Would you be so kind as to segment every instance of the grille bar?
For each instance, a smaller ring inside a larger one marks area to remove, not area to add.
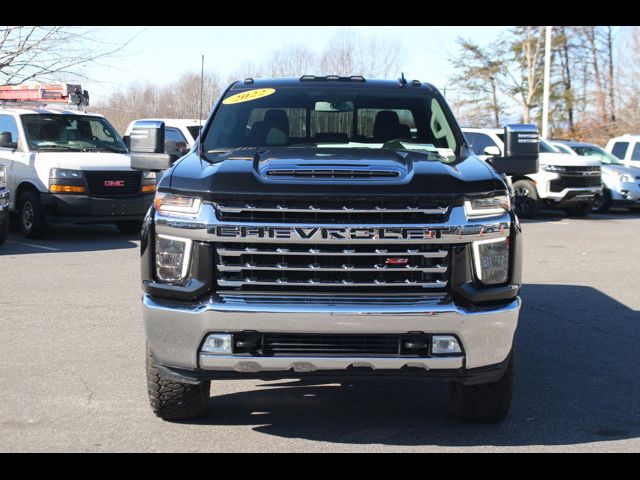
[[[371,282],[361,281],[344,280],[337,282],[318,280],[312,279],[296,281],[290,281],[286,279],[261,280],[245,277],[244,279],[238,280],[218,279],[218,285],[229,287],[240,287],[248,285],[275,286],[298,286],[329,287],[380,287],[411,286],[425,288],[436,288],[440,289],[446,287],[448,281],[422,282],[408,279],[400,281],[375,280]]]
[[[338,209],[327,208],[323,208],[313,205],[303,208],[288,207],[279,204],[273,207],[262,207],[246,204],[243,206],[231,206],[217,203],[216,207],[218,211],[225,213],[260,212],[309,213],[353,213],[357,214],[364,213],[417,213],[443,215],[447,213],[448,207],[428,208],[423,208],[408,206],[404,208],[394,208],[376,207],[364,209],[350,207],[346,205]]]
[[[365,169],[361,170],[339,169],[336,170],[332,169],[271,169],[266,172],[268,176],[310,177],[315,178],[362,178],[385,177],[396,177],[400,176],[400,172],[395,170],[375,170]]]
[[[269,255],[306,256],[310,255],[317,256],[334,256],[338,255],[361,256],[381,255],[398,256],[419,256],[427,258],[445,258],[448,254],[447,250],[440,249],[433,251],[423,251],[416,249],[407,249],[403,250],[395,249],[389,250],[382,248],[378,248],[367,251],[358,251],[354,249],[347,249],[329,250],[317,248],[299,249],[281,248],[248,247],[242,248],[224,247],[220,247],[216,250],[219,256],[238,256],[247,254],[256,255]]]
[[[394,334],[368,334],[363,335],[349,334],[342,335],[334,334],[289,334],[273,333],[271,334],[263,334],[262,341],[261,354],[266,356],[309,355],[318,355],[323,356],[342,355],[366,356],[370,355],[383,356],[401,356],[401,336]]]
[[[340,267],[324,267],[311,264],[307,266],[290,266],[286,264],[266,265],[249,264],[237,265],[219,264],[217,266],[219,271],[223,272],[260,271],[293,271],[326,272],[378,272],[382,271],[393,272],[422,272],[443,273],[447,271],[447,267],[439,265],[432,267],[422,267],[413,265],[393,266],[377,264],[371,268],[364,268],[358,267],[348,264],[344,264]]]

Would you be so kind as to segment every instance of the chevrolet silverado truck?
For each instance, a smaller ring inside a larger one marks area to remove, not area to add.
[[[514,377],[514,339],[520,306],[522,235],[501,170],[538,171],[538,132],[528,125],[506,126],[506,155],[496,160],[496,168],[474,156],[442,95],[432,85],[417,81],[370,80],[362,77],[306,76],[296,79],[248,79],[230,84],[214,107],[195,146],[179,160],[164,152],[164,123],[156,121],[139,121],[131,130],[132,168],[165,171],[142,229],[141,262],[148,388],[153,413],[166,420],[195,418],[207,412],[211,379],[272,379],[317,376],[333,379],[382,376],[448,380],[452,413],[470,421],[500,422],[508,413]]]

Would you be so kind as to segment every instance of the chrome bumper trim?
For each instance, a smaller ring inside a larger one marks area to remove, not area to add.
[[[374,370],[396,370],[405,367],[421,368],[425,370],[440,369],[458,369],[463,367],[464,360],[462,356],[453,357],[427,358],[351,357],[346,358],[334,357],[254,357],[224,356],[199,353],[199,367],[204,370],[211,370],[245,372],[289,371],[298,372],[312,372],[320,370],[343,370],[353,367],[368,368]]]

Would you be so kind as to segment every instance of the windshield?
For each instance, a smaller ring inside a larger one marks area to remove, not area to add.
[[[445,114],[446,109],[430,94],[423,90],[410,92],[405,89],[340,88],[335,86],[330,87],[314,84],[307,87],[256,89],[230,92],[221,103],[205,138],[205,150],[209,155],[243,147],[280,147],[404,149],[430,153],[442,160],[455,159],[459,146],[454,131]]]
[[[544,153],[564,153],[562,152],[561,152],[553,146],[541,138],[539,140],[539,152]]]
[[[593,145],[594,146],[576,146],[572,147],[575,152],[579,155],[589,157],[593,157],[597,160],[604,164],[622,165],[623,163],[616,157],[610,153],[601,148],[597,146]]]
[[[47,150],[56,151],[60,150],[73,151],[102,151],[122,153],[128,153],[123,140],[107,120],[101,117],[68,114],[28,114],[21,117],[27,141],[31,150],[43,151]]]

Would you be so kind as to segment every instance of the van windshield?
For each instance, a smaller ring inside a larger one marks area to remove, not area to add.
[[[382,149],[405,149],[433,155],[444,161],[452,161],[459,152],[458,137],[454,134],[456,127],[451,125],[445,113],[447,109],[431,94],[422,90],[409,93],[406,89],[384,89],[325,86],[314,84],[307,87],[295,87],[231,90],[220,104],[204,140],[205,151],[211,156],[232,149],[247,147],[365,148]]]
[[[98,151],[122,153],[127,153],[126,147],[122,139],[106,119],[99,117],[80,115],[56,114],[28,114],[20,116],[30,150],[45,151]]]

